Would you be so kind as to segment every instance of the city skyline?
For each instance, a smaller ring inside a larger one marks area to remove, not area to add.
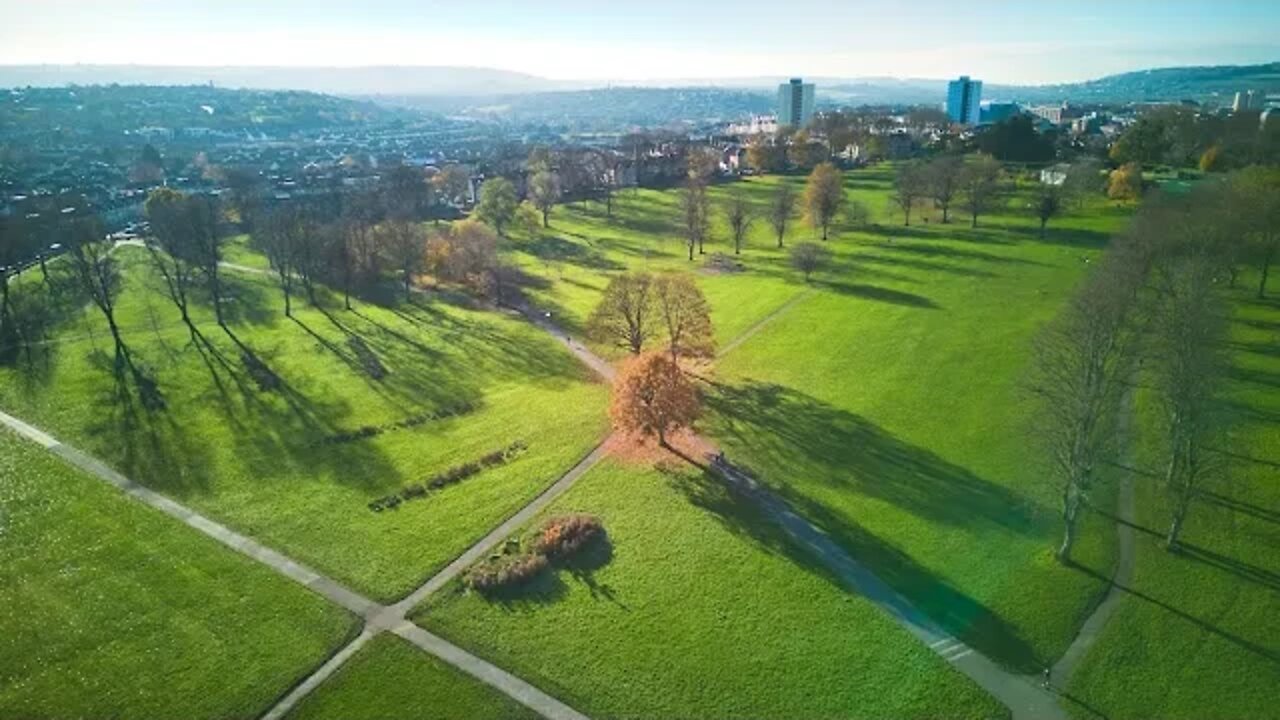
[[[490,67],[562,81],[631,82],[693,78],[727,79],[760,76],[944,78],[966,73],[991,83],[1040,84],[1080,81],[1122,72],[1179,65],[1253,64],[1280,60],[1280,46],[1268,32],[1280,22],[1280,6],[1236,0],[1162,3],[1140,0],[1123,6],[1086,2],[1067,7],[1028,7],[997,3],[955,11],[953,5],[929,0],[901,9],[854,1],[835,8],[816,0],[796,0],[786,14],[761,22],[766,6],[713,0],[694,7],[664,0],[647,3],[643,12],[623,6],[604,7],[575,0],[551,0],[536,7],[503,0],[477,6],[393,0],[361,4],[283,0],[265,7],[239,0],[123,1],[110,6],[69,0],[32,4],[0,0],[5,26],[0,29],[0,64],[118,64],[216,66],[348,67],[406,65]],[[815,32],[810,25],[815,16],[824,19]]]

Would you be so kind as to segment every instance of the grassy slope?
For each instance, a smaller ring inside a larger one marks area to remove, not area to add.
[[[342,667],[337,674],[304,700],[289,716],[293,720],[346,720],[357,717],[366,720],[494,720],[537,718],[536,714],[481,683],[392,635],[382,635],[375,638]]]
[[[0,717],[125,717],[254,718],[355,630],[356,620],[322,599],[183,526],[122,496],[118,491],[80,473],[39,448],[0,429],[0,638]]]
[[[234,335],[286,381],[284,391],[261,392],[247,373],[237,344],[200,309],[199,322],[213,349],[191,342],[172,305],[158,289],[142,250],[123,247],[117,254],[125,267],[127,287],[120,300],[119,317],[135,357],[156,377],[168,407],[155,414],[117,400],[110,359],[111,343],[99,314],[87,311],[64,326],[47,359],[37,359],[37,369],[0,369],[0,406],[49,429],[125,472],[381,599],[400,596],[573,465],[603,435],[605,388],[597,384],[556,344],[523,322],[494,313],[462,309],[437,299],[387,309],[361,302],[351,314],[330,298],[331,316],[297,303],[297,322],[283,318],[278,297],[267,278],[225,272],[233,302],[228,306]],[[374,514],[365,504],[404,485],[518,441],[525,441],[530,449],[514,461],[393,512]],[[461,401],[476,404],[474,412],[354,442],[318,447],[316,441],[333,433],[396,421]],[[383,381],[370,378],[351,343],[362,343],[389,372]],[[554,424],[538,408],[557,407]]]
[[[911,229],[888,206],[890,168],[878,167],[846,175],[848,195],[867,205],[880,227],[838,234],[829,246],[836,254],[836,266],[813,283],[818,290],[720,361],[705,428],[726,446],[732,458],[745,462],[891,581],[973,644],[1016,668],[1034,672],[1064,649],[1102,584],[1056,567],[1048,553],[1057,527],[1053,497],[1035,478],[1034,453],[1023,430],[1027,407],[1017,387],[1026,366],[1031,335],[1055,313],[1111,231],[1121,226],[1128,212],[1099,204],[1051,222],[1049,242],[1037,241],[1024,193],[972,231],[963,217],[951,225],[925,224],[919,211]],[[641,191],[622,198],[612,227],[595,206],[557,209],[550,235],[516,242],[517,256],[546,281],[536,297],[572,324],[586,317],[607,274],[624,267],[688,268],[678,236],[674,193]],[[762,220],[751,232],[740,274],[698,274],[711,303],[721,345],[805,289]],[[1115,537],[1100,524],[1087,528],[1079,556],[1087,566],[1107,572]],[[741,189],[763,210],[775,182],[803,183],[803,178],[769,178],[713,188],[713,201]],[[732,252],[724,222],[717,222],[708,251]],[[813,232],[797,222],[786,242],[812,239]]]
[[[1280,501],[1280,320],[1280,303],[1253,301],[1251,290],[1238,292],[1232,343],[1233,368],[1226,398],[1234,419],[1225,476],[1208,487],[1209,494],[1192,506],[1183,537],[1190,550],[1180,555],[1169,555],[1160,544],[1169,522],[1169,504],[1156,476],[1138,476],[1136,501],[1138,532],[1133,590],[1082,663],[1069,690],[1088,706],[1113,718],[1280,718]],[[1145,431],[1137,460],[1148,471],[1162,467],[1158,405],[1148,394],[1140,404],[1140,427]],[[1092,716],[1085,706],[1075,708],[1080,717]]]
[[[1004,709],[892,623],[879,610],[841,589],[746,501],[725,492],[719,482],[680,465],[657,470],[610,461],[590,472],[551,512],[585,511],[601,516],[609,532],[610,547],[580,567],[548,575],[521,596],[491,603],[451,586],[414,614],[417,621],[509,668],[592,716],[612,717],[1002,717]]]

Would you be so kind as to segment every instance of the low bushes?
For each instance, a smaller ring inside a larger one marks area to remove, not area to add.
[[[470,588],[484,594],[520,586],[535,578],[549,566],[549,561],[545,556],[535,553],[531,554],[505,555],[489,559],[468,569],[463,578],[464,583]]]
[[[516,441],[507,447],[490,453],[474,461],[450,468],[421,482],[403,487],[399,492],[376,499],[368,504],[369,509],[376,512],[397,508],[402,502],[427,496],[431,491],[437,491],[477,474],[491,467],[506,464],[525,451],[528,446],[522,441]]]
[[[604,529],[600,520],[594,516],[583,514],[572,514],[551,519],[543,525],[534,541],[534,552],[555,559],[561,559],[569,557],[594,540],[604,535]]]
[[[562,563],[593,543],[605,539],[605,529],[599,518],[584,514],[572,514],[552,518],[543,524],[533,536],[530,551],[521,551],[520,543],[510,542],[502,555],[492,557],[468,569],[462,579],[465,586],[484,595],[492,595],[515,589],[533,580],[554,562]]]

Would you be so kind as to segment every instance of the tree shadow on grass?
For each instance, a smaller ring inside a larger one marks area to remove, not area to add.
[[[519,245],[519,249],[545,262],[560,262],[590,270],[611,272],[624,270],[625,266],[609,257],[596,248],[569,241],[560,237],[543,235]]]
[[[818,504],[799,498],[785,502],[792,510],[818,527],[846,553],[848,558],[866,568],[901,597],[867,596],[870,601],[889,604],[895,613],[922,613],[930,621],[984,654],[1022,672],[1036,672],[1044,665],[1018,631],[981,603],[959,590],[894,546]],[[761,510],[757,499],[726,485],[726,481],[705,467],[700,475],[691,475],[686,472],[668,471],[671,484],[694,505],[710,513],[729,532],[749,540],[766,552],[783,557],[802,569],[824,578],[844,590],[850,590],[850,584],[819,558],[820,549],[806,549],[795,539],[789,538]]]
[[[815,284],[839,294],[857,297],[873,301],[918,308],[931,309],[939,309],[938,305],[929,298],[913,293],[877,286],[858,283],[851,283],[839,280],[819,280]]]
[[[864,418],[787,387],[748,380],[735,385],[713,383],[704,397],[716,435],[727,437],[769,468],[808,473],[811,481],[887,502],[924,519],[953,527],[993,526],[1022,535],[1035,534],[1034,519],[1039,510],[1031,500],[943,459],[923,447],[911,445]],[[789,491],[786,475],[780,471],[777,477],[756,473],[772,485]]]
[[[937,273],[944,273],[964,277],[987,278],[998,277],[995,273],[980,269],[901,256],[893,254],[885,255],[861,252],[853,256],[853,260],[855,267],[862,265],[879,265],[912,269],[932,274]],[[878,245],[867,248],[873,250],[892,247],[888,245]]]
[[[1166,611],[1176,618],[1227,641],[1266,660],[1280,664],[1280,653],[1272,649],[1217,627],[1211,623],[1194,616],[1134,587],[1115,583],[1114,587],[1134,598],[1147,602]],[[1094,570],[1079,566],[1072,566],[1077,570],[1102,582],[1111,583],[1113,579]]]
[[[596,573],[611,562],[613,557],[612,542],[607,533],[583,547],[572,557],[554,561],[533,579],[520,585],[493,590],[481,595],[486,601],[512,613],[527,612],[561,601],[568,595],[570,587],[568,580],[583,585],[594,600],[610,602],[624,610],[631,609],[620,601],[614,588],[606,583],[601,583],[596,577]]]
[[[891,243],[880,246],[881,249],[886,250],[892,253],[917,257],[936,258],[943,258],[953,260],[976,261],[1004,265],[1047,266],[1037,261],[963,248],[958,248],[948,244],[928,243]]]

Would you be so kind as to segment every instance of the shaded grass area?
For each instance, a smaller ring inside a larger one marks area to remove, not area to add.
[[[1048,242],[1039,242],[1022,193],[1010,197],[1004,210],[981,219],[980,228],[924,222],[921,212],[908,228],[888,208],[889,168],[873,168],[846,176],[848,193],[866,204],[879,225],[832,240],[836,268],[814,281],[820,291],[725,357],[706,391],[709,413],[703,428],[724,445],[732,461],[744,464],[879,575],[972,646],[1015,670],[1033,673],[1062,654],[1105,585],[1099,579],[1057,566],[1050,554],[1060,529],[1055,500],[1026,428],[1032,409],[1020,386],[1028,366],[1032,336],[1054,314],[1127,212],[1100,204],[1051,224]],[[1089,518],[1076,558],[1105,577],[1113,561],[1114,533],[1102,518]],[[1108,508],[1112,496],[1104,490],[1094,500]]]
[[[895,625],[875,607],[840,587],[812,557],[795,546],[746,499],[728,492],[718,480],[675,460],[663,461],[660,469],[606,460],[547,512],[586,512],[602,518],[609,538],[582,562],[546,574],[522,591],[490,601],[452,585],[414,613],[415,621],[517,673],[594,717],[1003,717],[1006,710]]]
[[[137,378],[115,371],[111,341],[99,314],[88,309],[63,325],[33,363],[0,369],[0,405],[111,463],[117,469],[382,600],[398,598],[543,489],[591,448],[606,430],[603,409],[606,393],[556,343],[519,319],[430,297],[388,307],[359,302],[351,313],[321,290],[319,310],[295,297],[295,318],[284,318],[280,297],[266,277],[226,272],[228,329],[218,328],[206,301],[195,307],[199,335],[193,338],[160,288],[142,250],[122,247],[117,253],[127,279],[117,312],[132,359],[159,395],[159,403],[144,403]],[[366,504],[406,486],[518,442],[529,446],[516,460],[389,512],[372,513]],[[365,427],[391,428],[368,437],[357,437]],[[442,416],[409,426],[405,421],[433,414]],[[544,411],[557,407],[553,423]]]
[[[0,638],[0,717],[22,718],[180,717],[187,718],[256,717],[357,630],[357,620],[314,594],[81,473],[36,446],[0,428]]]
[[[313,720],[362,718],[366,720],[481,720],[532,719],[540,717],[530,710],[393,635],[383,634],[374,638],[323,685],[300,703],[288,717],[294,720]]]
[[[1231,424],[1227,445],[1217,450],[1224,471],[1193,504],[1183,532],[1185,547],[1178,555],[1165,552],[1162,543],[1170,518],[1170,501],[1162,486],[1163,459],[1158,400],[1148,392],[1140,395],[1138,466],[1136,480],[1136,556],[1133,583],[1124,589],[1124,602],[1079,666],[1068,692],[1082,703],[1072,710],[1078,717],[1141,718],[1280,718],[1280,469],[1280,305],[1273,300],[1260,302],[1243,290],[1236,293],[1231,345],[1232,371],[1225,398]]]

